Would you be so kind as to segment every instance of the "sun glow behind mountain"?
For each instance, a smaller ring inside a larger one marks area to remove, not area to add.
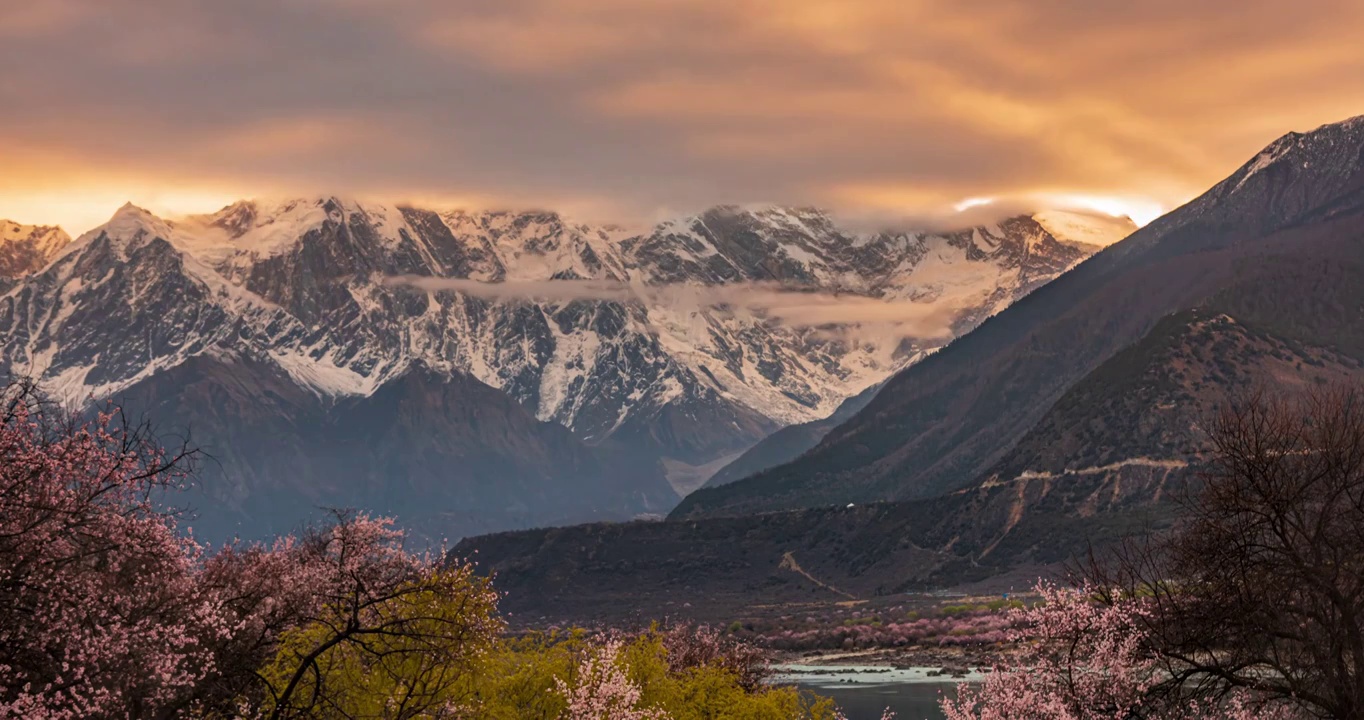
[[[1117,217],[1128,217],[1139,226],[1144,226],[1165,213],[1168,209],[1158,202],[1139,198],[1111,197],[1077,194],[1064,194],[1043,195],[1043,201],[1050,206],[1066,209],[1085,210]]]
[[[13,208],[8,217],[20,223],[43,225],[60,225],[74,237],[107,222],[119,207],[129,202],[163,216],[171,217],[210,212],[226,206],[238,198],[231,195],[207,191],[143,190],[110,187],[102,189],[21,193],[0,192],[0,206]]]
[[[1022,198],[1003,200],[987,197],[970,197],[953,204],[953,210],[959,213],[976,212],[998,206],[1027,206],[1045,209],[1065,210],[1099,214],[1116,218],[1129,218],[1140,228],[1168,211],[1164,205],[1151,199],[1092,195],[1077,193],[1040,193]]]

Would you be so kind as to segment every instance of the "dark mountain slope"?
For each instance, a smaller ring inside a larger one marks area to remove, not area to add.
[[[1194,478],[1207,448],[1204,428],[1223,403],[1258,390],[1295,392],[1309,386],[1364,380],[1364,344],[1358,340],[1364,323],[1364,217],[1364,213],[1277,233],[1246,264],[1256,267],[1253,283],[1248,274],[1196,309],[1164,317],[1146,337],[1110,359],[1069,390],[987,475],[985,484],[1085,476],[1097,489],[1145,503],[1158,502],[1171,484]],[[1101,509],[1091,502],[1085,512]]]
[[[131,411],[153,417],[165,435],[188,431],[190,443],[209,454],[190,500],[200,519],[191,523],[199,535],[222,540],[239,530],[252,537],[294,529],[300,519],[322,507],[354,507],[381,514],[396,514],[421,531],[453,537],[514,525],[530,526],[587,519],[628,519],[632,514],[665,510],[676,498],[657,466],[627,465],[605,450],[588,446],[559,424],[538,421],[510,397],[474,380],[415,367],[368,397],[329,402],[300,389],[270,362],[239,358],[217,359],[201,356],[140,382],[121,395],[120,403]]]
[[[1268,248],[1282,242],[1311,244],[1316,236],[1353,237],[1356,229],[1347,225],[1364,204],[1364,119],[1356,119],[1307,133],[1286,135],[1204,195],[1104,251],[1000,313],[948,347],[894,377],[865,409],[826,436],[817,447],[795,461],[738,482],[692,493],[673,514],[674,518],[739,514],[853,501],[923,497],[967,486],[1006,453],[1074,382],[1144,335],[1164,315],[1197,305],[1232,285],[1260,283],[1267,268],[1253,261]]]
[[[712,487],[731,483],[762,471],[791,461],[818,444],[821,439],[833,429],[850,418],[867,405],[881,387],[877,384],[846,400],[829,416],[819,420],[788,426],[771,434],[713,475],[702,487]]]

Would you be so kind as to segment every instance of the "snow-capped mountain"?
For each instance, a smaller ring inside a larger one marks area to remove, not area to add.
[[[72,240],[60,227],[23,225],[7,220],[0,220],[0,279],[19,277],[40,269]]]
[[[506,393],[538,419],[567,427],[584,441],[663,461],[678,476],[739,452],[779,426],[825,417],[846,399],[920,358],[1097,250],[1084,242],[1122,232],[1126,226],[1078,215],[1046,225],[1026,216],[957,233],[844,233],[823,213],[812,209],[720,207],[641,232],[573,223],[552,212],[444,212],[324,197],[282,202],[242,201],[210,215],[165,219],[130,205],[61,250],[51,262],[0,295],[0,358],[11,371],[36,376],[59,397],[73,403],[122,393],[193,358],[246,359],[271,367],[325,404],[366,397],[418,366],[437,375],[467,377]]]

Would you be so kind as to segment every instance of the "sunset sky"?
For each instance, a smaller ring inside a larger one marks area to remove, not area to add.
[[[100,223],[126,200],[166,213],[212,210],[240,197],[332,193],[451,206],[551,207],[588,219],[651,219],[723,202],[810,203],[881,222],[933,217],[991,198],[1001,205],[1077,205],[1130,214],[1142,222],[1207,188],[1281,134],[1364,113],[1364,2],[1354,0],[842,0],[0,0],[0,218],[61,225],[75,234]]]

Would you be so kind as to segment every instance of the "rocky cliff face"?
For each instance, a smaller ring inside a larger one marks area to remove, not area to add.
[[[0,356],[11,371],[33,375],[68,403],[133,393],[153,402],[178,392],[167,373],[191,361],[250,362],[326,415],[349,403],[374,397],[418,367],[429,376],[475,382],[508,396],[534,420],[564,427],[583,445],[630,458],[635,476],[650,477],[661,462],[684,472],[743,450],[780,426],[823,418],[847,398],[880,381],[1072,266],[1093,250],[1025,216],[962,232],[854,234],[839,230],[825,214],[809,209],[721,207],[641,231],[577,224],[550,212],[440,212],[327,198],[272,203],[243,201],[206,216],[164,219],[131,205],[57,253],[54,261],[18,281],[0,296]],[[651,501],[621,504],[623,514],[666,506],[654,487],[635,494]],[[273,487],[267,468],[254,487]],[[531,511],[518,524],[539,522]]]

